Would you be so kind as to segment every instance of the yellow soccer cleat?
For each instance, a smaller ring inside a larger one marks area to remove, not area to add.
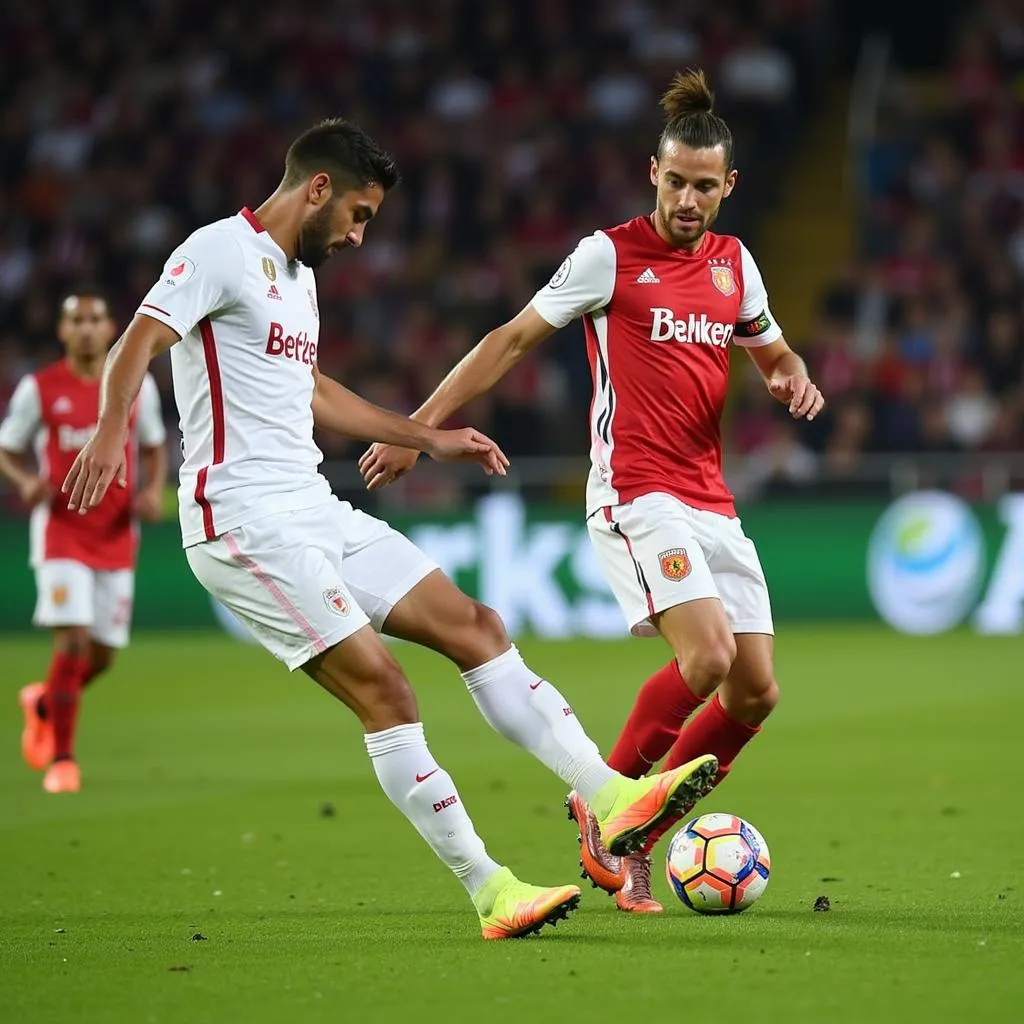
[[[545,924],[555,925],[578,906],[580,899],[580,889],[574,885],[542,888],[519,881],[508,868],[501,868],[484,886],[474,899],[480,920],[483,938],[489,940],[522,937],[540,931]]]
[[[616,777],[598,792],[594,802],[610,803],[610,810],[598,820],[602,840],[611,854],[622,856],[642,850],[648,837],[667,818],[684,815],[712,789],[718,769],[718,760],[712,755],[702,755],[673,770],[637,780]]]

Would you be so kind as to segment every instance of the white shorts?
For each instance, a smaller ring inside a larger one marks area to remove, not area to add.
[[[768,588],[754,544],[744,533],[739,519],[692,507],[665,493],[650,493],[625,504],[600,510],[588,518],[588,529],[604,574],[635,636],[658,635],[650,616],[677,605],[703,598],[718,598],[722,603],[734,633],[774,633]]]
[[[34,625],[42,627],[79,626],[88,628],[95,642],[114,648],[122,648],[128,645],[134,590],[134,571],[130,569],[112,570],[95,570],[79,562],[65,559],[46,560],[36,567],[37,602],[33,618]]]
[[[438,566],[407,538],[383,522],[334,498],[311,509],[273,514],[238,527],[215,539],[185,549],[193,574],[212,596],[228,608],[267,650],[293,670],[369,624],[379,633],[392,607]]]

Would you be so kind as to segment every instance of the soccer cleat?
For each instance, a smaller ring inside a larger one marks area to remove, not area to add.
[[[580,889],[574,885],[545,888],[535,886],[519,881],[507,868],[503,868],[493,882],[496,888],[487,913],[478,910],[483,938],[489,940],[523,937],[540,931],[545,924],[555,925],[578,906],[580,899]],[[490,880],[485,888],[492,885]]]
[[[623,885],[615,894],[615,901],[619,910],[637,913],[655,913],[662,912],[664,908],[652,895],[652,861],[649,854],[635,853],[622,858],[625,878]]]
[[[570,819],[576,822],[579,828],[580,862],[582,877],[591,881],[594,887],[598,887],[610,894],[616,893],[623,885],[626,877],[622,859],[609,853],[603,844],[597,818],[579,793],[572,791],[565,800]]]
[[[674,816],[686,814],[697,802],[712,789],[718,769],[718,760],[712,755],[702,755],[673,770],[638,780],[619,778],[614,780],[620,790],[615,794],[609,814],[598,821],[602,841],[610,853],[621,856],[639,851],[643,848],[648,837],[664,821]]]
[[[53,793],[72,793],[79,792],[81,784],[81,774],[77,763],[69,759],[62,759],[52,763],[45,773],[43,780],[43,787],[46,792]]]
[[[54,744],[52,724],[40,717],[38,710],[38,702],[45,693],[46,687],[44,683],[33,683],[22,687],[19,693],[19,700],[24,716],[24,725],[21,736],[21,750],[26,763],[35,770],[42,771],[51,761],[53,757]]]

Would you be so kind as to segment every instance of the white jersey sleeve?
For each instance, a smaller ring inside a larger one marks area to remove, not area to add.
[[[768,295],[759,270],[751,254],[744,245],[740,243],[742,266],[743,290],[734,337],[736,344],[745,347],[760,347],[778,340],[782,335],[782,329],[773,316],[768,304]]]
[[[166,432],[163,420],[159,391],[153,377],[147,373],[143,380],[139,395],[137,426],[137,433],[139,444],[145,447],[157,447],[163,445],[166,439]]]
[[[555,328],[562,328],[579,316],[604,307],[611,301],[616,275],[616,251],[613,243],[605,232],[598,231],[580,241],[573,253],[566,258],[546,285],[536,293],[531,302],[540,316]]]
[[[21,379],[11,397],[6,414],[0,425],[0,448],[13,452],[22,453],[29,450],[42,422],[42,409],[38,384],[34,375],[29,374]]]
[[[138,312],[156,319],[170,327],[182,337],[190,333],[200,320],[234,304],[240,297],[244,282],[244,261],[242,251],[234,236],[217,225],[199,229],[176,249],[163,268],[160,279],[152,287],[138,308]]]

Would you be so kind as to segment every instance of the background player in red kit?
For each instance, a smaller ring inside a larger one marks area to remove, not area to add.
[[[736,183],[731,132],[713,112],[713,96],[701,71],[677,75],[662,101],[667,119],[649,174],[658,194],[655,212],[583,239],[549,282],[515,318],[485,336],[448,376],[413,418],[435,426],[491,387],[536,345],[577,316],[583,316],[595,385],[591,410],[592,468],[587,489],[588,527],[605,575],[635,635],[662,635],[675,657],[644,684],[608,763],[627,776],[640,777],[667,754],[666,769],[707,751],[719,758],[719,782],[778,701],[773,665],[773,627],[767,586],[754,546],[744,534],[722,475],[720,421],[727,391],[731,341],[747,349],[772,395],[788,406],[792,417],[813,419],[823,406],[823,398],[772,316],[758,268],[740,240],[707,230]],[[577,794],[570,794],[569,809],[581,826],[581,864],[594,882],[614,893],[621,910],[660,911],[650,892],[650,848],[672,822],[665,823],[640,854],[611,858],[596,839],[591,812]],[[376,444],[360,460],[370,490],[385,485],[413,467],[417,454]]]
[[[85,518],[70,510],[59,489],[77,454],[95,430],[99,409],[100,375],[115,329],[104,298],[84,292],[67,297],[61,308],[57,333],[66,350],[66,358],[22,379],[14,393],[0,429],[0,472],[14,483],[22,499],[31,507],[31,559],[38,585],[34,624],[53,628],[54,651],[45,682],[26,685],[19,694],[26,720],[22,740],[23,755],[32,768],[47,769],[42,785],[49,792],[77,792],[81,777],[72,746],[81,689],[112,664],[115,650],[127,644],[133,597],[134,571],[138,541],[136,518],[159,519],[167,467],[164,430],[156,385],[149,377],[133,409],[128,443],[125,487],[112,488],[92,515]],[[139,449],[145,487],[135,492],[135,448]],[[37,464],[31,468],[25,456],[32,450]]]

